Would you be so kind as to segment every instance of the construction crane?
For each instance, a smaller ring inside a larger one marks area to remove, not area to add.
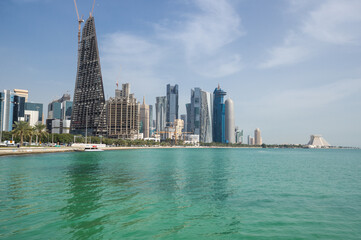
[[[81,25],[84,21],[83,18],[83,14],[81,18],[79,16],[78,10],[76,2],[76,0],[74,0],[74,3],[77,15],[79,25],[78,26],[78,48],[80,44],[81,34]],[[95,0],[94,0],[94,4],[95,2]],[[94,6],[93,7],[94,9]]]
[[[90,16],[94,15],[93,14],[95,4],[95,0],[93,2],[92,11],[90,12]]]

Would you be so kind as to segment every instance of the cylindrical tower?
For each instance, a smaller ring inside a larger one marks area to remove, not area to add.
[[[235,143],[235,127],[234,110],[234,106],[233,102],[230,98],[225,101],[225,138],[226,142],[231,143]]]
[[[254,135],[256,136],[254,136],[255,140],[255,145],[262,145],[262,143],[261,132],[259,128],[258,127],[255,131]]]

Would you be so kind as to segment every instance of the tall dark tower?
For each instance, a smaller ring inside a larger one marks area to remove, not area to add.
[[[98,129],[103,129],[104,120],[103,113],[105,101],[101,70],[98,47],[95,26],[94,17],[90,16],[86,21],[82,31],[82,37],[79,43],[78,56],[78,61],[76,81],[74,93],[71,123],[71,134],[81,134],[85,136],[86,128],[88,135],[95,135],[100,134]]]

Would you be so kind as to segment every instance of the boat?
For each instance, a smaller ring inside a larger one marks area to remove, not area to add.
[[[84,151],[89,152],[95,152],[104,151],[103,149],[99,149],[97,145],[92,145],[90,146],[86,146],[84,149]]]

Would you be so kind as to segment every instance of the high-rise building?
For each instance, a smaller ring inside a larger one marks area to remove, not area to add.
[[[39,123],[43,123],[43,104],[41,103],[25,102],[24,121],[29,122],[30,126],[34,126]]]
[[[90,16],[86,21],[82,31],[82,36],[80,44],[79,42],[78,59],[78,66],[75,86],[71,122],[71,133],[76,134],[85,134],[87,128],[88,135],[99,135],[104,133],[105,125],[105,108],[104,110],[105,100],[99,55],[96,32],[95,28],[94,17]]]
[[[257,145],[262,145],[262,143],[261,132],[259,128],[257,128],[256,130],[255,128],[254,135],[254,144]]]
[[[235,139],[235,127],[234,110],[234,106],[233,102],[229,97],[225,102],[225,139],[226,143],[230,143],[233,144],[236,142]]]
[[[191,120],[192,116],[191,107],[191,103],[187,103],[186,106],[186,116],[187,114],[186,119],[187,121],[185,125],[187,126],[185,128],[186,132],[191,132]]]
[[[10,131],[12,130],[13,120],[13,115],[14,103],[13,105],[14,100],[14,96],[11,92],[10,90],[4,90],[4,91],[0,93],[1,109],[1,116],[2,131]]]
[[[178,119],[178,111],[179,107],[178,102],[178,95],[179,97],[178,90],[178,85],[171,86],[169,83],[167,86],[167,97],[166,120],[166,124],[169,125],[170,123],[174,123],[174,119]]]
[[[243,130],[239,130],[238,127],[236,127],[235,132],[235,142],[238,143],[243,143]]]
[[[25,109],[25,104],[26,98],[21,96],[15,95],[14,94],[13,111],[13,124],[18,121],[20,121],[23,117],[24,119]]]
[[[200,129],[199,133],[200,137],[198,141],[206,143],[211,143],[213,140],[213,129],[212,125],[213,111],[213,95],[210,93],[205,91],[201,91],[200,106]]]
[[[108,137],[113,138],[133,139],[138,136],[139,128],[139,114],[140,108],[139,104],[133,94],[129,94],[126,90],[123,94],[118,95],[116,90],[116,97],[108,100],[106,105],[107,111],[106,124]],[[130,89],[129,84],[123,84],[123,88]]]
[[[192,133],[198,135],[200,134],[200,118],[201,98],[201,89],[199,88],[195,88],[191,90],[191,101],[190,120],[190,132],[194,132]]]
[[[70,97],[71,98],[69,94],[63,94],[63,96],[59,99],[55,100],[48,104],[48,117],[46,121],[46,125],[48,133],[69,133],[70,131],[71,118],[72,110],[72,103],[74,102],[70,101]]]
[[[184,126],[183,132],[187,132],[187,115],[186,114],[182,114],[181,116],[180,114],[180,119],[183,120]]]
[[[14,91],[14,94],[20,97],[24,97],[26,103],[28,100],[28,90],[16,89],[12,90]]]
[[[61,109],[61,103],[60,103],[58,100],[54,101],[48,104],[48,119],[61,119],[62,112]]]
[[[254,145],[255,143],[254,138],[249,135],[248,136],[248,145]]]
[[[225,143],[225,108],[224,97],[227,93],[221,89],[219,85],[218,86],[214,91],[213,96],[214,97],[213,104],[213,141],[216,142]]]
[[[140,120],[142,124],[142,129],[141,133],[143,133],[143,138],[149,138],[149,105],[145,104],[145,99],[143,96],[143,103],[144,104],[140,105]]]
[[[153,105],[149,105],[149,136],[152,136],[154,132],[153,117]]]
[[[162,131],[164,131],[166,126],[166,115],[167,101],[167,97],[163,96],[161,97],[156,97],[156,102],[155,106],[156,110],[156,130],[157,132]]]

